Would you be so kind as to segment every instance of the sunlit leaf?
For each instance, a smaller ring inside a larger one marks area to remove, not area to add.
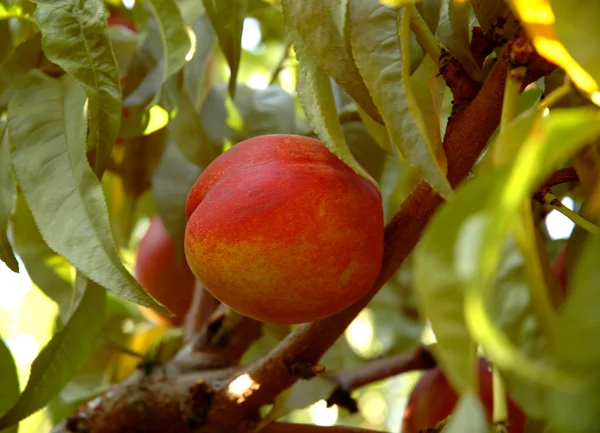
[[[456,407],[448,424],[442,429],[442,433],[485,433],[490,431],[488,422],[485,410],[477,394],[473,393],[467,393],[462,395]]]
[[[212,24],[218,39],[220,47],[228,62],[230,70],[229,92],[232,97],[235,97],[236,84],[241,56],[241,40],[244,20],[246,16],[247,8],[247,0],[202,0],[205,7],[206,13]]]
[[[288,30],[293,41],[299,62],[297,89],[299,98],[312,128],[319,137],[324,142],[328,149],[360,175],[377,185],[373,179],[358,163],[352,154],[345,140],[336,109],[330,79],[317,63],[297,32],[289,25]]]
[[[458,244],[464,243],[470,247],[458,248],[459,267],[467,282],[466,315],[470,331],[483,346],[490,358],[501,367],[542,383],[569,389],[575,385],[569,376],[536,363],[520,353],[491,319],[487,306],[492,303],[493,285],[507,232],[518,216],[524,201],[548,173],[587,142],[600,134],[600,111],[588,108],[553,110],[550,115],[539,120],[525,140],[513,165],[499,171],[498,180],[488,189],[488,199],[481,203],[481,210],[471,218],[469,229],[462,232]],[[471,239],[479,239],[475,243]]]
[[[326,1],[316,0],[297,1],[289,0],[282,0],[283,12],[286,18],[287,26],[293,26],[308,48],[321,68],[329,75],[368,113],[370,117],[382,123],[381,117],[357,68],[351,55],[348,51],[343,36],[343,26],[337,24],[336,19],[341,23],[343,19],[343,5],[340,1],[330,0]]]
[[[37,5],[35,17],[42,33],[42,42],[45,55],[77,80],[84,89],[88,97],[88,139],[87,148],[95,151],[95,171],[99,176],[103,173],[105,164],[116,139],[121,116],[121,97],[118,68],[112,48],[102,0],[66,1],[36,0]]]
[[[78,280],[78,291],[80,295],[73,313],[65,325],[50,341],[42,350],[31,366],[31,371],[28,383],[17,401],[0,419],[0,429],[16,423],[45,406],[68,382],[74,375],[79,367],[88,360],[96,344],[96,339],[101,329],[105,312],[106,293],[102,288],[81,276]]]
[[[0,400],[0,413],[6,412],[14,403],[18,398],[20,391],[19,379],[15,362],[11,353],[4,341],[0,338],[0,370],[2,373],[2,379],[0,382],[0,394],[2,397]],[[12,426],[14,427],[2,431],[5,433],[16,433],[18,430],[18,426]]]
[[[426,144],[410,112],[405,90],[402,84],[403,64],[399,34],[400,10],[387,8],[375,0],[350,0],[348,4],[348,16],[352,49],[357,66],[367,85],[390,133],[394,145],[410,164],[417,168],[434,189],[444,196],[449,196],[452,190],[437,161]],[[406,27],[403,36],[406,48],[410,34]]]
[[[16,189],[12,173],[10,157],[10,145],[5,121],[0,124],[0,259],[14,272],[19,272],[19,266],[10,243],[7,236],[8,223],[14,207],[16,196]]]
[[[67,75],[58,80],[53,80],[40,73],[31,73],[26,84],[10,102],[8,127],[12,150],[14,173],[44,239],[52,249],[65,257],[85,275],[102,286],[129,300],[166,312],[165,308],[152,298],[123,266],[115,248],[110,229],[105,201],[101,186],[88,164],[85,154],[86,121],[85,116],[85,96],[78,84]]]
[[[600,3],[593,1],[578,2],[575,8],[572,2],[564,0],[535,0],[523,1],[511,0],[510,3],[528,32],[538,53],[553,63],[564,69],[579,88],[590,95],[596,104],[600,104],[600,61],[596,54],[600,48],[600,29],[597,22],[597,18],[600,14]],[[585,32],[587,43],[581,43],[581,32]]]
[[[194,56],[190,61],[185,64],[183,69],[184,79],[184,85],[192,102],[195,109],[199,111],[207,89],[205,84],[207,67],[210,56],[213,54],[217,41],[215,32],[209,20],[204,13],[192,24],[192,29],[196,38],[197,44]],[[195,0],[194,3],[199,3]]]

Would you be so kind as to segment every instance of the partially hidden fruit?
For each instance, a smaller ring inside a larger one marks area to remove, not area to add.
[[[567,258],[566,254],[567,250],[567,242],[561,248],[555,257],[551,264],[551,268],[554,274],[557,278],[560,283],[563,293],[567,294]]]
[[[189,308],[194,289],[195,278],[181,253],[178,261],[174,243],[166,230],[160,217],[154,216],[146,233],[140,241],[135,269],[135,276],[140,283],[149,293],[173,312],[176,317],[168,318],[148,308],[140,307],[143,314],[149,319],[157,323],[180,326]]]
[[[418,433],[428,428],[432,428],[452,414],[459,398],[457,394],[446,379],[441,368],[436,367],[426,371],[417,383],[410,396],[403,414],[402,433]],[[486,410],[490,423],[492,418],[493,398],[492,374],[485,359],[479,359],[479,388],[481,400]],[[508,398],[508,415],[511,433],[523,433],[526,425],[526,416],[518,406]]]
[[[266,135],[245,140],[218,157],[201,175],[190,191],[186,206],[187,219],[185,246],[187,260],[196,276],[212,295],[243,315],[265,322],[284,324],[309,322],[329,316],[346,308],[366,294],[373,284],[381,268],[383,251],[383,213],[380,193],[374,185],[357,174],[333,154],[319,140],[295,135]]]

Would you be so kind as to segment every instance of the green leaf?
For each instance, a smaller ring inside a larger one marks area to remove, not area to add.
[[[299,36],[292,28],[288,27],[299,61],[297,81],[297,89],[299,98],[307,118],[313,130],[325,144],[327,148],[357,173],[378,186],[377,182],[361,167],[352,154],[345,140],[336,109],[330,79],[313,58]]]
[[[487,416],[484,408],[477,394],[475,393],[467,393],[462,395],[454,410],[450,420],[446,426],[442,429],[442,433],[487,433],[491,431],[488,422]]]
[[[376,0],[350,0],[348,4],[348,16],[352,49],[357,66],[385,122],[395,147],[410,164],[419,170],[428,183],[444,197],[451,196],[452,190],[437,161],[424,141],[414,120],[411,115],[403,82],[403,63],[399,33],[400,11],[383,6]],[[405,29],[403,36],[405,49],[407,47],[410,35],[409,29]]]
[[[192,27],[196,40],[203,43],[196,43],[196,49],[193,57],[190,61],[186,63],[183,69],[184,79],[184,85],[193,104],[196,110],[199,111],[203,100],[205,96],[206,88],[205,82],[208,62],[215,49],[217,40],[214,30],[209,20],[204,13],[195,22]],[[197,0],[193,0],[197,3]]]
[[[184,250],[183,244],[186,224],[185,213],[185,206],[187,194],[201,173],[201,169],[187,160],[183,155],[179,148],[173,141],[169,141],[165,150],[152,178],[152,187],[158,211],[167,231],[175,243],[175,250],[178,254]]]
[[[9,25],[9,19],[2,19],[0,16],[0,40],[4,41],[0,46],[0,66],[9,58],[12,53],[14,49],[12,38],[12,34]],[[0,8],[2,8],[3,7],[0,3]],[[0,13],[2,12],[0,9]]]
[[[187,28],[177,4],[174,0],[149,0],[150,4],[152,5],[159,28],[163,46],[165,61],[164,73],[162,81],[163,83],[172,75],[181,69],[186,62],[186,58],[192,47]]]
[[[445,2],[441,9],[441,13],[440,20],[436,35],[442,44],[460,63],[466,71],[469,76],[477,80],[480,77],[481,71],[474,58],[470,45],[470,22],[471,8],[470,3],[466,2],[460,4],[452,0]]]
[[[451,200],[435,214],[417,249],[414,267],[414,282],[416,290],[421,299],[424,313],[429,320],[437,340],[436,353],[438,361],[450,381],[458,391],[472,390],[475,379],[475,346],[466,323],[464,313],[464,287],[466,282],[458,267],[455,245],[459,239],[461,231],[471,216],[479,210],[481,201],[488,197],[489,189],[494,183],[497,177],[494,172],[485,174],[461,186]],[[470,243],[477,242],[478,238],[470,238]],[[464,244],[465,248],[472,246]]]
[[[2,373],[2,379],[0,382],[0,394],[2,397],[0,400],[0,413],[3,413],[11,407],[18,398],[20,393],[20,388],[18,374],[14,359],[10,351],[1,338],[0,339],[0,370]],[[18,430],[18,426],[13,426],[13,427],[3,431],[3,433],[16,433]]]
[[[116,139],[121,117],[121,93],[118,68],[112,48],[102,0],[70,1],[36,0],[37,6],[34,16],[40,27],[44,52],[48,59],[62,68],[79,82],[88,96],[88,138],[87,149],[95,151],[95,173],[101,176]]]
[[[237,78],[241,56],[241,40],[244,20],[247,12],[247,0],[202,0],[205,8],[206,13],[212,24],[216,34],[222,51],[229,65],[230,71],[229,92],[232,98],[235,96]]]
[[[347,48],[342,34],[343,30],[343,3],[333,0],[306,0],[302,1],[288,0],[282,0],[282,6],[287,26],[292,26],[304,42],[309,50],[323,70],[336,81],[341,88],[345,91],[374,119],[380,123],[384,123],[381,116]]]
[[[466,282],[466,316],[470,331],[481,344],[492,361],[502,368],[516,373],[540,383],[572,390],[577,386],[570,375],[542,365],[530,359],[517,350],[498,326],[491,320],[489,308],[493,301],[493,285],[507,232],[519,216],[524,200],[528,199],[536,187],[548,174],[573,153],[600,134],[600,111],[586,107],[570,109],[555,109],[547,116],[540,119],[525,139],[512,167],[498,170],[500,175],[495,183],[488,189],[488,198],[481,201],[481,209],[473,218],[472,229],[462,231],[458,244],[473,238],[479,239],[471,248],[460,248],[458,252],[460,265]]]
[[[8,239],[7,233],[9,220],[14,208],[16,196],[16,188],[13,177],[10,158],[10,145],[5,121],[0,126],[0,259],[14,272],[19,272],[19,266],[11,245]]]
[[[56,81],[36,72],[29,76],[26,84],[10,102],[8,128],[11,141],[14,173],[44,239],[52,249],[63,256],[85,275],[102,286],[131,301],[168,313],[167,309],[158,303],[147,293],[124,267],[116,251],[109,224],[106,204],[101,186],[88,164],[85,154],[85,96],[78,84],[67,75]]]
[[[0,429],[14,424],[41,409],[51,401],[69,381],[86,361],[93,351],[96,345],[96,339],[100,332],[102,326],[105,313],[106,292],[100,287],[84,277],[79,277],[77,285],[80,296],[73,313],[63,328],[55,334],[33,362],[28,383],[17,401],[0,419]]]
[[[24,264],[28,274],[32,281],[44,294],[57,303],[62,320],[67,320],[72,311],[74,299],[74,289],[71,276],[72,266],[62,257],[50,249],[43,239],[37,227],[25,200],[22,194],[17,194],[16,207],[12,220],[15,249]]]

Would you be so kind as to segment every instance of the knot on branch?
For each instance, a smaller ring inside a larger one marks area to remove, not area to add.
[[[446,50],[442,50],[442,54],[440,58],[440,73],[453,94],[452,109],[453,116],[463,111],[466,107],[477,95],[481,87],[481,84],[472,79],[466,72],[461,63]]]
[[[83,417],[79,415],[74,415],[67,418],[65,427],[66,431],[72,433],[91,433],[91,426],[89,421]]]
[[[288,369],[289,374],[301,379],[309,380],[326,371],[326,367],[319,364],[312,363],[308,361],[295,359],[293,360],[288,360],[284,361]]]
[[[335,405],[344,408],[348,410],[350,414],[358,413],[358,408],[357,401],[351,396],[350,391],[346,390],[341,387],[337,387],[326,401],[328,407]]]
[[[191,429],[195,429],[201,426],[205,423],[214,392],[211,386],[203,379],[200,379],[192,385],[189,390],[189,398],[184,404],[182,411],[185,424]]]

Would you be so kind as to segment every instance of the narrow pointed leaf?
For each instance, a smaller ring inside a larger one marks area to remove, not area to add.
[[[105,163],[110,154],[117,136],[121,117],[121,95],[118,66],[112,48],[102,0],[68,1],[36,0],[37,5],[35,16],[42,34],[42,43],[45,55],[77,80],[85,91],[89,99],[88,149],[95,150],[95,171],[100,176],[103,172]]]
[[[11,167],[9,142],[6,130],[6,123],[0,124],[0,259],[14,272],[19,272],[19,266],[11,245],[8,239],[7,232],[9,219],[13,211],[16,197],[16,187],[14,181]]]
[[[115,247],[110,228],[105,200],[101,186],[88,164],[85,154],[85,96],[78,84],[67,76],[55,81],[38,72],[30,74],[26,84],[10,102],[8,127],[12,149],[13,167],[17,180],[44,239],[52,249],[62,255],[86,276],[116,294],[134,302],[166,312],[137,282],[122,264]]]
[[[342,34],[342,26],[336,23],[343,21],[343,3],[333,0],[307,0],[303,1],[283,0],[282,5],[287,25],[293,26],[324,71],[334,79],[342,89],[346,92],[374,119],[380,123],[384,122],[350,54],[347,50]]]
[[[229,92],[232,98],[235,96],[237,76],[241,57],[241,40],[244,20],[246,15],[248,4],[247,0],[202,0],[207,14],[216,32],[220,47],[228,62],[230,70]]]
[[[3,340],[0,338],[0,370],[2,373],[2,379],[0,382],[0,394],[2,397],[0,400],[0,413],[3,413],[10,408],[13,403],[17,400],[20,393],[20,388],[18,374],[14,359],[10,351]],[[3,431],[3,433],[16,433],[18,430],[18,426],[13,426],[13,427]]]
[[[0,419],[0,429],[14,424],[41,409],[51,401],[85,363],[96,347],[96,339],[101,331],[105,314],[106,292],[100,287],[82,276],[78,282],[78,287],[81,294],[73,313],[63,328],[55,334],[33,362],[28,383],[17,401]]]
[[[452,190],[437,161],[426,144],[410,112],[403,82],[403,63],[399,33],[400,11],[381,5],[378,0],[349,0],[347,18],[350,26],[350,38],[353,54],[358,68],[370,92],[389,131],[394,145],[405,159],[417,169],[431,186],[443,196],[451,196]],[[408,41],[410,35],[405,31],[403,37]]]

